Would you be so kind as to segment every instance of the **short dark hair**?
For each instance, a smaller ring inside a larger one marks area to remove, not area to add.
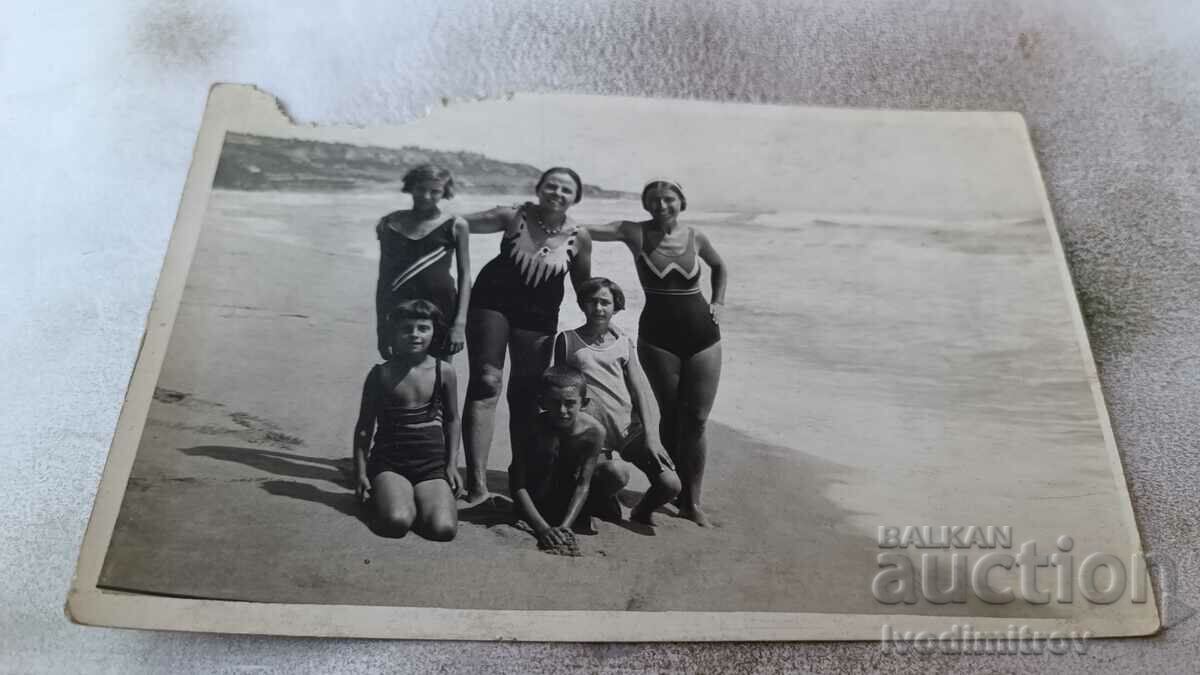
[[[586,299],[591,297],[601,289],[608,289],[612,295],[613,300],[614,312],[625,310],[626,302],[625,295],[619,285],[607,278],[601,277],[593,277],[580,284],[576,295],[579,303],[582,304]]]
[[[674,181],[666,180],[654,180],[646,184],[642,191],[641,200],[643,207],[648,210],[646,201],[649,192],[654,189],[665,188],[672,190],[679,196],[680,202],[680,211],[686,210],[687,202],[686,198],[680,185]]]
[[[557,173],[564,173],[570,176],[574,182],[576,187],[576,194],[574,199],[574,203],[579,203],[583,195],[583,187],[581,179],[578,173],[571,168],[558,166],[546,170],[541,176],[535,186],[535,193],[539,190],[550,175]]]
[[[431,320],[435,326],[440,326],[444,320],[443,312],[433,303],[425,299],[404,300],[396,304],[386,316],[386,322],[389,327],[394,329],[401,320]]]
[[[540,379],[540,393],[552,388],[576,388],[581,397],[586,396],[586,380],[582,372],[576,368],[563,364],[556,364],[544,371]]]
[[[432,164],[422,164],[408,171],[402,178],[402,192],[409,193],[415,185],[425,182],[441,182],[443,186],[443,198],[450,199],[454,197],[454,180],[450,171]]]

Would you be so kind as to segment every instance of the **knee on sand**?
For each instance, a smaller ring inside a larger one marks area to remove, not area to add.
[[[400,507],[380,511],[375,514],[375,526],[381,535],[393,538],[402,538],[411,530],[415,514],[410,510]]]
[[[422,537],[435,541],[444,542],[452,541],[455,537],[457,532],[457,522],[453,517],[443,514],[435,514],[422,522],[419,531]]]

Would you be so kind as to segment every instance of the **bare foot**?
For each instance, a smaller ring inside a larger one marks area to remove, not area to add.
[[[710,527],[711,523],[704,511],[699,506],[681,507],[678,515],[692,521],[701,527]]]
[[[462,497],[462,504],[459,508],[466,509],[478,506],[489,500],[492,495],[487,490],[479,492],[469,492]]]

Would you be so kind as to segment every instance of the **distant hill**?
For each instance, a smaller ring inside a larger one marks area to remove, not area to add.
[[[423,163],[433,163],[452,171],[459,192],[482,194],[531,194],[542,170],[526,164],[498,161],[477,153],[433,150],[412,146],[388,148],[227,133],[213,184],[215,188],[250,191],[331,191],[388,188],[399,189],[403,175],[412,168]],[[639,195],[585,184],[584,195],[592,198],[637,199]]]

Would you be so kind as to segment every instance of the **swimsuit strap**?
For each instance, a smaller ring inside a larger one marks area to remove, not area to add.
[[[578,335],[577,330],[573,329],[564,332],[564,346],[567,357],[568,356],[578,350],[583,339]]]
[[[451,236],[453,240],[453,225],[459,216],[452,214],[444,221],[421,237],[416,239],[411,238],[401,232],[396,231],[388,225],[388,220],[397,212],[393,212],[381,217],[376,226],[376,235],[378,239],[382,239],[385,230],[389,231],[394,235],[401,237],[406,240],[414,242],[422,241],[441,229],[449,227]]]

